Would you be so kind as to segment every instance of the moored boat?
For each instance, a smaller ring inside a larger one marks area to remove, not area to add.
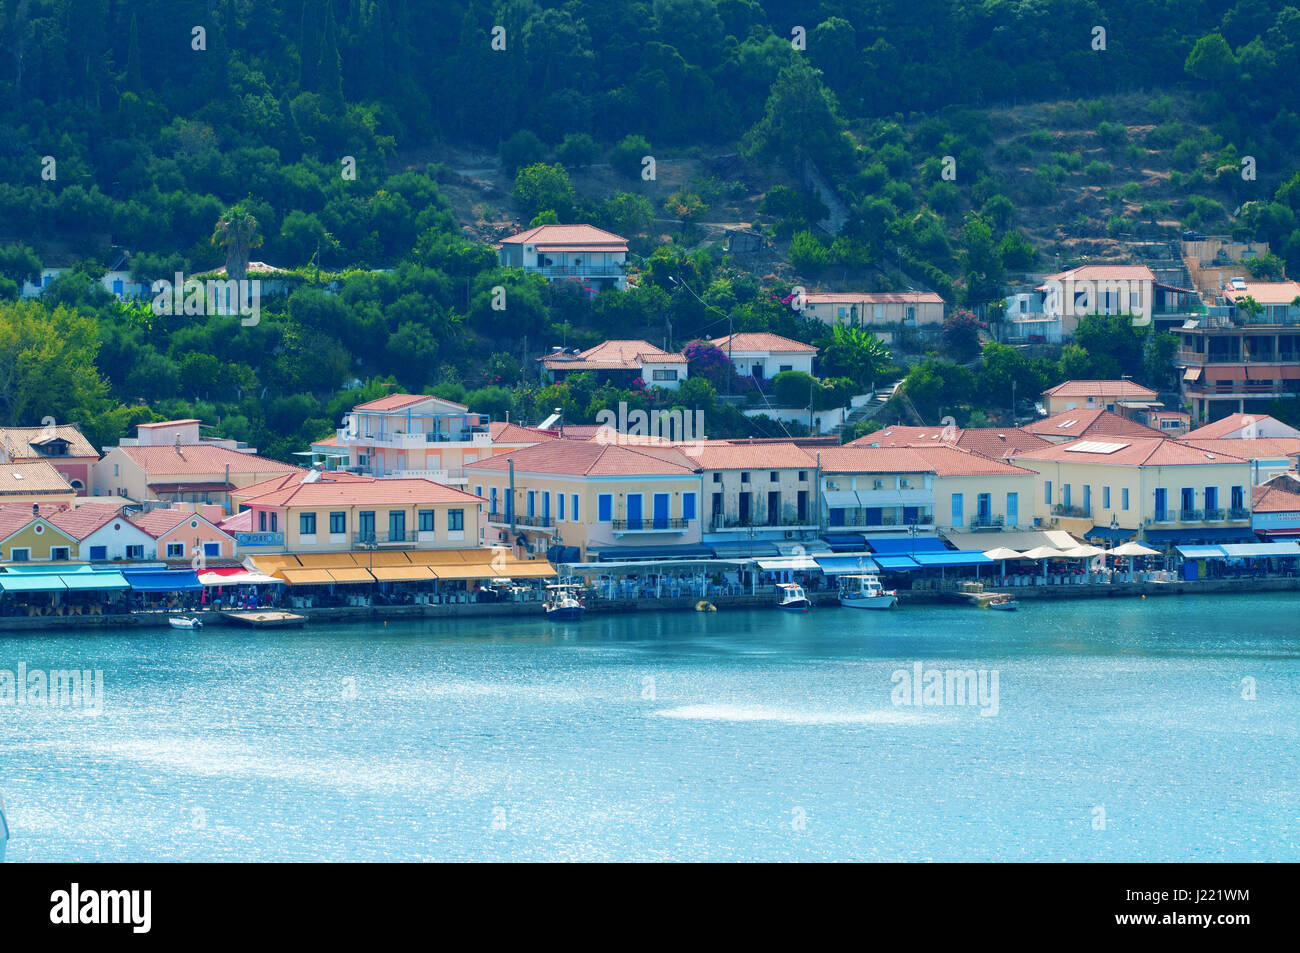
[[[202,628],[203,623],[200,619],[187,617],[169,617],[168,624],[173,628],[189,630],[194,630]]]
[[[793,611],[806,611],[810,608],[811,604],[803,587],[795,583],[783,583],[778,586],[780,598],[778,602],[778,608]]]
[[[547,585],[547,597],[544,609],[547,618],[559,621],[579,621],[583,616],[585,608],[578,594],[581,586],[574,584]]]
[[[877,576],[868,574],[841,576],[840,602],[841,606],[866,609],[890,609],[897,603],[897,591],[883,589]]]
[[[1000,600],[992,601],[988,604],[988,608],[1003,611],[1016,611],[1018,608],[1018,603],[1015,599],[1004,598]]]

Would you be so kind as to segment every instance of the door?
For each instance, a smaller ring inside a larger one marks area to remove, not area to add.
[[[1181,488],[1181,508],[1182,512],[1179,516],[1184,519],[1192,519],[1191,513],[1195,508],[1195,496],[1193,488]]]
[[[1089,516],[1091,511],[1091,485],[1084,485],[1083,510],[1083,516]]]
[[[797,521],[802,525],[807,524],[807,505],[808,491],[800,489],[797,493]]]
[[[978,494],[977,501],[977,517],[980,525],[986,526],[991,524],[992,520],[991,503],[991,495],[986,493]]]
[[[770,526],[777,526],[781,525],[781,495],[779,491],[771,491],[768,493],[767,506],[767,524]]]
[[[368,541],[373,542],[375,535],[375,513],[372,511],[363,511],[358,514],[358,537],[360,541]]]
[[[390,511],[389,518],[389,542],[398,542],[405,541],[405,511]]]
[[[628,494],[626,507],[627,513],[627,529],[641,529],[643,524],[643,502],[641,494]]]
[[[962,494],[954,493],[951,499],[951,525],[954,527],[959,527],[963,525],[964,514],[963,516],[964,503]]]
[[[739,520],[742,525],[747,525],[750,519],[751,501],[751,496],[749,492],[743,492],[739,494],[738,510]]]
[[[1010,526],[1018,526],[1018,493],[1013,492],[1007,494],[1006,512],[1007,522]]]
[[[655,493],[653,499],[653,512],[654,528],[659,529],[667,529],[669,525],[669,517],[670,495],[666,493]]]
[[[1168,512],[1167,507],[1167,488],[1157,488],[1155,491],[1155,509],[1154,520],[1161,522],[1166,521]]]

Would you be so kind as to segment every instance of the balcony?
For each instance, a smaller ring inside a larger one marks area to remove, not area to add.
[[[1250,510],[1240,507],[1230,507],[1228,511],[1228,520],[1245,520],[1251,518]]]
[[[612,530],[615,534],[646,532],[644,533],[663,532],[675,532],[680,533],[686,531],[689,527],[691,520],[681,518],[652,517],[637,519],[615,519],[611,521]]]
[[[808,510],[801,515],[794,506],[784,508],[779,516],[772,517],[755,514],[743,519],[738,514],[729,514],[715,513],[710,516],[709,525],[709,532],[746,531],[750,529],[818,529],[819,525]]]
[[[514,521],[516,525],[520,526],[542,528],[548,528],[554,526],[556,521],[552,516],[522,515],[516,517]]]
[[[353,534],[353,543],[354,547],[363,549],[370,548],[409,546],[415,545],[417,541],[417,532],[408,530],[399,532],[360,532]]]
[[[971,530],[993,529],[1002,528],[1005,524],[1005,518],[1002,516],[995,516],[994,515],[977,515],[972,518],[969,525]]]
[[[539,274],[547,278],[570,277],[616,278],[625,276],[624,266],[618,263],[594,263],[589,265],[528,267],[527,271]]]
[[[1052,506],[1052,515],[1057,516],[1071,518],[1091,518],[1090,507],[1086,507],[1062,504],[1057,504]]]
[[[918,514],[914,520],[905,520],[900,516],[882,514],[876,521],[868,522],[866,516],[858,511],[853,511],[854,515],[846,514],[844,523],[828,523],[828,528],[832,530],[847,529],[866,529],[888,527],[930,526],[934,524],[934,516],[930,514]]]
[[[350,433],[345,429],[336,429],[336,438],[340,444],[348,446],[379,446],[397,449],[417,449],[432,444],[446,444],[455,443],[471,445],[487,445],[491,443],[489,427],[476,427],[450,432],[441,431],[431,432],[387,432],[380,434]]]
[[[1225,510],[1221,508],[1208,508],[1204,510],[1204,521],[1222,521],[1225,516]]]
[[[1180,509],[1178,512],[1178,520],[1185,523],[1190,522],[1200,522],[1204,520],[1204,511],[1196,509]]]

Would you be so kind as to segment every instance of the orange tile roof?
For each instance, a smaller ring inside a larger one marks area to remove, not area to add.
[[[79,506],[56,513],[48,518],[50,522],[78,540],[83,540],[94,532],[115,519],[121,518],[121,505],[106,503],[85,503]]]
[[[149,429],[166,428],[184,425],[197,424],[201,424],[201,419],[191,418],[189,419],[178,419],[161,421],[137,425],[137,429]]]
[[[145,512],[135,513],[127,520],[155,539],[159,538],[188,519],[204,519],[194,512],[171,508],[159,508]]]
[[[815,467],[815,459],[806,451],[790,443],[750,445],[743,442],[729,443],[702,442],[697,446],[686,444],[681,446],[682,451],[703,470],[722,470],[729,469],[744,470],[809,469]]]
[[[1048,437],[1066,437],[1077,439],[1084,436],[1123,435],[1150,437],[1161,435],[1160,431],[1101,408],[1070,410],[1024,425],[1023,429],[1030,433]]]
[[[437,504],[462,502],[468,505],[480,502],[479,497],[424,478],[379,478],[360,476],[355,479],[343,480],[320,479],[314,482],[290,481],[281,486],[255,496],[241,495],[242,502],[250,506],[267,506],[272,507],[334,505],[398,505],[424,503]]]
[[[828,473],[931,473],[942,476],[1012,475],[1026,473],[1022,468],[951,446],[905,447],[875,447],[856,445],[845,446],[819,451],[821,471]]]
[[[144,469],[149,477],[165,474],[207,474],[222,473],[228,464],[232,474],[247,474],[301,471],[301,468],[256,455],[243,453],[223,447],[201,444],[181,444],[178,452],[175,446],[131,446],[115,448]]]
[[[1018,428],[955,428],[949,434],[950,440],[944,442],[944,427],[920,427],[894,425],[869,434],[850,442],[847,446],[921,447],[934,446],[946,443],[994,460],[1001,460],[1016,452],[1050,446],[1050,442]]]
[[[1254,282],[1246,281],[1246,289],[1237,289],[1229,285],[1220,292],[1224,298],[1235,302],[1237,298],[1249,296],[1262,305],[1289,305],[1300,293],[1300,282],[1287,280],[1278,282]]]
[[[814,304],[862,303],[875,304],[898,303],[943,303],[942,297],[935,292],[921,291],[911,291],[907,292],[810,292],[805,295],[805,301]]]
[[[513,423],[501,421],[494,421],[489,424],[489,431],[493,444],[533,444],[546,440],[557,439],[555,431],[524,427]]]
[[[1103,397],[1155,399],[1158,393],[1128,380],[1074,380],[1064,382],[1043,392],[1043,396],[1065,398],[1095,396]]]
[[[565,357],[542,357],[542,362],[547,369],[582,370],[638,370],[647,361],[657,363],[687,363],[687,358],[683,354],[666,352],[644,340],[633,339],[629,340],[608,340],[578,354]]]
[[[1258,485],[1252,488],[1253,511],[1257,513],[1266,512],[1300,512],[1300,493],[1296,493],[1280,487],[1265,485]]]
[[[33,514],[33,503],[9,503],[0,505],[0,539],[7,538],[38,517]],[[64,504],[39,504],[39,517],[52,524],[52,518],[70,508]]]
[[[1070,280],[1077,281],[1155,281],[1155,275],[1149,267],[1142,265],[1123,265],[1099,264],[1082,266],[1062,272],[1045,276],[1045,281],[1055,280],[1063,283]]]
[[[33,441],[43,440],[49,434],[68,442],[68,456],[54,459],[67,459],[67,457],[86,457],[98,459],[99,454],[79,430],[70,425],[57,425],[48,429],[44,427],[0,427],[0,447],[6,450],[14,461],[25,459],[51,459],[39,453],[33,445]]]
[[[731,351],[754,352],[798,353],[817,353],[818,349],[814,346],[775,334],[764,332],[742,332],[731,335],[726,335],[712,339],[711,343],[725,352],[730,347]]]
[[[73,492],[70,485],[48,461],[37,460],[23,463],[9,464],[0,464],[0,496],[39,493],[59,494]]]
[[[296,469],[250,485],[236,491],[236,495],[242,498],[258,495],[297,485],[311,470]],[[354,474],[344,471],[333,471],[323,470],[320,477],[322,481],[346,483],[368,482],[375,478],[369,476]]]
[[[1121,436],[1112,438],[1092,438],[1088,440],[1078,440],[1044,449],[1017,454],[1016,461],[1048,460],[1120,466],[1176,466],[1230,464],[1246,464],[1245,458],[1207,451],[1164,437],[1135,437]],[[1087,452],[1077,449],[1082,444],[1118,444],[1120,448],[1111,453]]]
[[[612,245],[618,246],[615,250],[626,250],[626,239],[610,232],[585,224],[573,225],[540,225],[501,240],[501,244],[532,244],[540,248],[560,246]]]
[[[464,465],[467,471],[506,471],[513,460],[516,472],[586,476],[628,476],[689,474],[695,472],[695,464],[676,447],[635,447],[591,441],[555,440],[494,456]]]
[[[430,395],[419,395],[396,393],[357,405],[352,410],[369,411],[384,411],[401,409],[431,400],[439,400],[445,403],[468,410],[468,406],[459,403]]]
[[[1222,438],[1241,430],[1253,422],[1257,427],[1261,424],[1268,422],[1282,426],[1282,422],[1268,415],[1250,415],[1242,413],[1233,413],[1223,418],[1191,431],[1183,439],[1213,439]]]
[[[1263,458],[1277,458],[1293,456],[1300,452],[1300,438],[1290,437],[1266,438],[1267,437],[1240,438],[1199,439],[1186,436],[1179,441],[1207,451],[1225,453],[1251,460]]]

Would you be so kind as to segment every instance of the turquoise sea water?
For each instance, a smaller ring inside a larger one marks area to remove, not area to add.
[[[211,860],[1300,860],[1300,597],[1251,595],[1025,604],[1018,614],[954,607],[903,607],[887,614],[824,607],[802,615],[774,611],[612,615],[559,625],[533,618],[258,632],[216,627],[204,631],[0,636],[0,669],[98,669],[104,672],[104,707],[98,715],[40,706],[0,707],[0,781],[12,832],[8,861]],[[923,668],[997,671],[997,714],[985,717],[979,705],[893,705],[894,672]]]

